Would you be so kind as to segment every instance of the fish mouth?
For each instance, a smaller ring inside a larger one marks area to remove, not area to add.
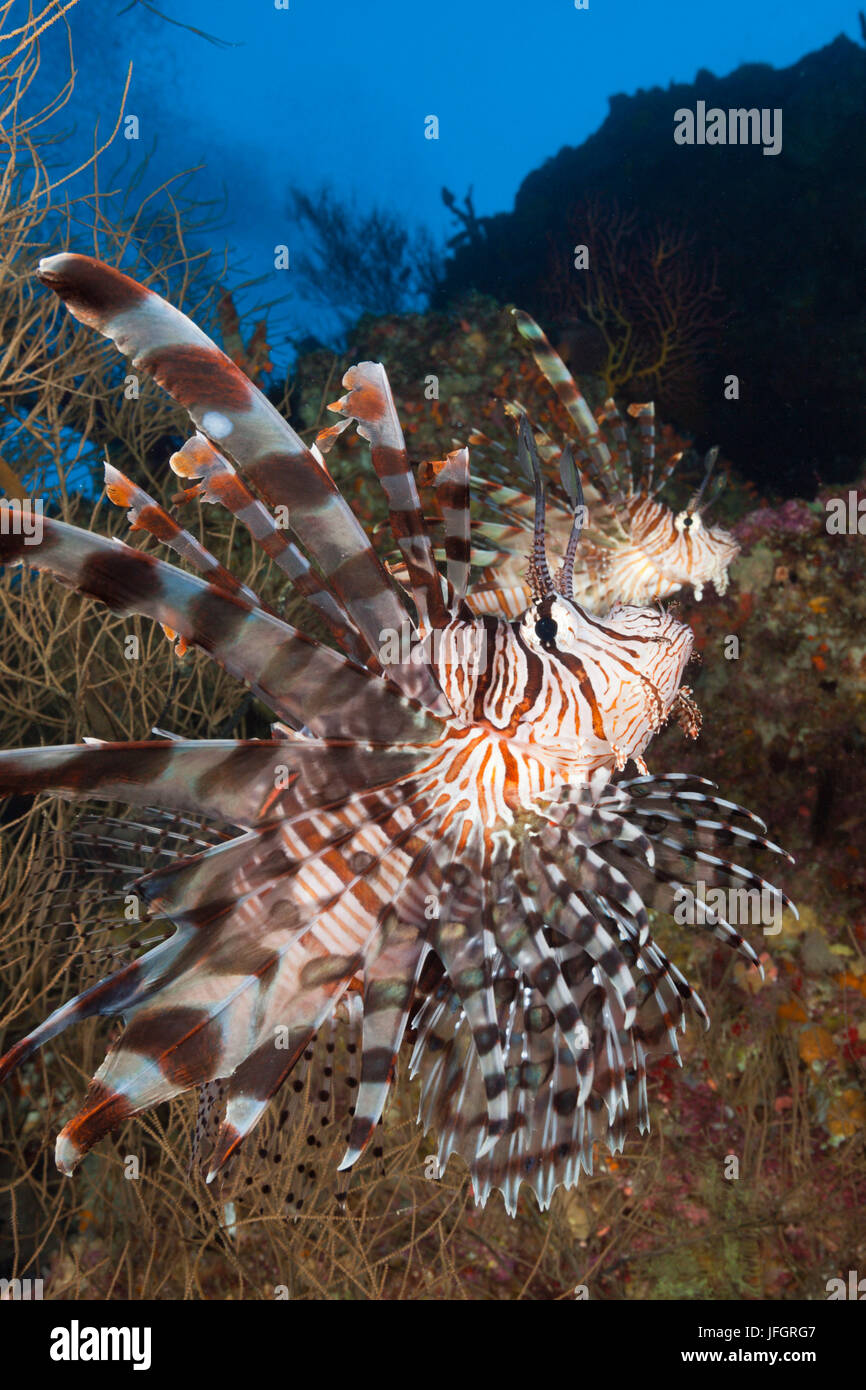
[[[729,566],[741,551],[740,543],[729,533],[725,531],[710,533],[710,539],[713,544],[718,565]]]
[[[713,584],[718,594],[723,595],[727,590],[729,579],[729,569],[740,553],[740,546],[735,540],[720,548],[712,559],[707,558],[706,563],[697,568],[693,567],[672,576],[673,582],[677,583],[684,589],[692,589],[699,602],[701,597],[701,592],[707,584]]]

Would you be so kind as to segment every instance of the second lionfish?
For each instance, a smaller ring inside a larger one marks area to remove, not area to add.
[[[56,1164],[70,1174],[97,1140],[133,1114],[196,1086],[222,1113],[208,1176],[220,1171],[330,1019],[361,1026],[360,1079],[344,1168],[354,1164],[383,1113],[403,1045],[412,1038],[409,1070],[420,1078],[420,1122],[438,1135],[439,1161],[463,1154],[479,1201],[500,1188],[512,1213],[525,1180],[543,1205],[591,1166],[597,1141],[619,1151],[630,1127],[648,1128],[647,1063],[652,1054],[677,1053],[677,1033],[704,1005],[651,936],[648,908],[670,911],[676,890],[699,874],[709,885],[757,887],[788,901],[739,859],[771,844],[758,817],[716,796],[711,784],[686,775],[650,776],[642,759],[655,732],[672,717],[693,737],[700,718],[682,677],[692,649],[692,632],[660,608],[616,605],[602,617],[590,615],[572,596],[583,503],[576,469],[562,471],[576,518],[555,579],[545,548],[545,494],[532,431],[521,424],[517,451],[536,482],[528,605],[515,620],[470,611],[469,452],[456,448],[436,469],[447,564],[439,573],[384,369],[365,361],[347,371],[337,422],[309,449],[243,373],[181,312],[116,270],[85,256],[61,254],[41,262],[39,276],[79,320],[104,334],[187,409],[197,429],[171,463],[207,500],[225,505],[291,579],[334,644],[321,644],[284,622],[135,485],[110,469],[109,495],[132,506],[132,518],[174,548],[201,577],[117,541],[47,518],[38,545],[2,526],[0,560],[37,566],[117,612],[146,614],[241,679],[277,716],[270,740],[170,739],[5,751],[0,756],[0,793],[56,793],[207,817],[226,831],[218,841],[138,879],[135,890],[173,933],[58,1009],[0,1060],[2,1078],[68,1025],[94,1014],[121,1016],[125,1026],[57,1140]],[[352,422],[368,443],[406,570],[405,588],[390,576],[328,470],[324,453]],[[756,964],[755,953],[729,922],[708,909],[701,925]],[[409,657],[382,640],[409,623],[414,641]],[[290,527],[278,529],[271,508],[285,509]]]
[[[561,471],[575,461],[585,478],[584,495],[588,513],[572,578],[574,595],[583,608],[604,615],[618,601],[640,606],[671,597],[689,586],[699,601],[708,582],[722,595],[727,591],[729,567],[739,551],[738,543],[726,529],[708,523],[708,514],[724,483],[724,474],[713,475],[719,450],[708,453],[702,482],[682,511],[674,512],[660,499],[683,457],[681,450],[658,458],[654,403],[629,405],[628,412],[639,433],[639,459],[633,459],[627,422],[611,397],[594,414],[580,389],[536,322],[525,312],[512,310],[520,335],[529,345],[537,369],[567,423],[565,446],[537,425],[532,429],[548,486],[548,539],[555,553],[565,552],[572,524],[572,511]],[[523,559],[533,533],[534,499],[512,475],[511,450],[476,429],[469,438],[488,451],[484,469],[477,468],[472,480],[481,504],[481,516],[472,522],[472,563],[485,571],[483,581],[475,584],[468,600],[473,611],[517,618],[532,599]],[[504,408],[510,416],[530,421],[530,411],[520,401],[507,401]],[[423,476],[435,484],[435,471],[427,468]]]

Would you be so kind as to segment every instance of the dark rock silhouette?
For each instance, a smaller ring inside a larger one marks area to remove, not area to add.
[[[636,212],[646,229],[677,218],[695,235],[698,254],[716,255],[724,314],[714,343],[706,352],[705,392],[695,403],[668,406],[667,419],[695,435],[699,448],[716,442],[753,481],[784,494],[812,493],[816,476],[848,480],[859,470],[866,448],[866,50],[842,37],[784,70],[750,63],[721,79],[702,69],[693,83],[611,97],[608,119],[580,148],[566,147],[523,180],[512,212],[474,220],[473,236],[457,231],[438,304],[471,287],[544,316],[543,278],[551,235],[570,245],[568,210],[582,199],[600,195]],[[674,142],[674,112],[700,102],[709,107],[782,109],[782,150],[766,156],[760,145],[680,145]],[[739,377],[739,401],[724,398],[724,377]]]

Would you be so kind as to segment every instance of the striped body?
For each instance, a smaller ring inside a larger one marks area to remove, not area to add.
[[[692,647],[692,631],[662,612],[622,608],[612,611],[602,623],[561,599],[556,605],[558,636],[555,654],[544,650],[535,633],[531,607],[514,623],[494,618],[454,623],[444,630],[437,665],[438,680],[456,715],[472,726],[488,727],[514,744],[532,750],[569,783],[579,786],[602,767],[609,772],[630,758],[640,758],[654,733],[664,721],[676,697]]]
[[[456,1149],[469,1165],[478,1201],[499,1188],[512,1212],[524,1180],[542,1203],[592,1165],[596,1139],[620,1149],[630,1123],[647,1127],[646,1066],[652,1052],[674,1052],[688,1010],[706,1016],[691,988],[651,939],[647,908],[670,910],[677,886],[697,872],[708,882],[773,888],[728,851],[774,850],[756,817],[720,799],[698,779],[649,776],[643,758],[655,731],[672,716],[693,736],[700,719],[682,679],[693,641],[690,630],[661,609],[618,604],[600,618],[576,602],[568,574],[580,531],[572,530],[558,586],[546,566],[540,474],[527,603],[513,618],[472,614],[468,451],[458,448],[437,466],[446,572],[440,573],[383,367],[361,362],[346,374],[338,421],[309,449],[214,344],[159,297],[90,258],[62,254],[41,264],[41,278],[80,320],[108,336],[188,409],[197,433],[171,460],[192,494],[226,507],[291,579],[334,642],[326,647],[280,619],[138,487],[112,470],[108,494],[198,573],[49,518],[37,545],[0,526],[0,561],[35,565],[120,613],[143,613],[244,681],[275,714],[272,740],[155,740],[0,752],[0,793],[54,792],[197,816],[219,828],[217,839],[140,877],[134,889],[173,934],[55,1012],[0,1059],[0,1079],[72,1022],[96,1014],[122,1016],[125,1027],[57,1141],[57,1166],[69,1174],[98,1139],[135,1112],[198,1086],[204,1115],[221,1114],[207,1176],[220,1170],[330,1021],[359,1022],[362,1070],[344,1167],[353,1165],[381,1117],[408,1030],[414,1037],[409,1069],[421,1077],[421,1122],[437,1132],[442,1163]],[[395,585],[329,474],[324,455],[352,423],[369,442],[407,586]],[[704,928],[756,960],[734,927],[708,910]],[[390,639],[406,628],[412,651]],[[639,776],[618,777],[632,759]]]

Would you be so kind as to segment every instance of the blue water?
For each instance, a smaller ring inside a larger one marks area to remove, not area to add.
[[[134,64],[127,111],[139,117],[138,141],[127,141],[130,169],[154,150],[139,194],[175,172],[203,162],[196,184],[202,198],[227,200],[220,226],[197,242],[218,249],[230,242],[238,277],[267,280],[239,297],[243,307],[278,295],[285,309],[273,345],[278,365],[292,357],[291,338],[311,332],[327,339],[330,324],[300,298],[289,273],[274,283],[274,246],[301,247],[286,210],[289,185],[311,190],[326,181],[365,202],[394,208],[442,241],[455,230],[439,194],[444,184],[461,199],[471,185],[480,216],[510,209],[520,181],[565,144],[581,144],[605,119],[611,94],[693,79],[701,67],[722,76],[744,62],[786,66],[842,33],[859,40],[856,5],[847,0],[827,0],[819,6],[735,0],[711,7],[680,0],[653,5],[641,0],[589,0],[589,9],[576,11],[573,0],[439,0],[428,6],[398,0],[288,0],[288,10],[227,0],[186,0],[158,9],[213,36],[215,43],[142,8],[89,0],[68,14],[79,72],[76,95],[59,123],[76,126],[74,143],[82,155],[90,151],[95,117],[103,137],[114,123],[129,61]],[[65,75],[66,42],[58,28],[44,36],[43,91],[52,72]],[[431,113],[439,117],[439,140],[424,139],[424,120]],[[111,153],[112,166],[124,152],[122,132]]]

